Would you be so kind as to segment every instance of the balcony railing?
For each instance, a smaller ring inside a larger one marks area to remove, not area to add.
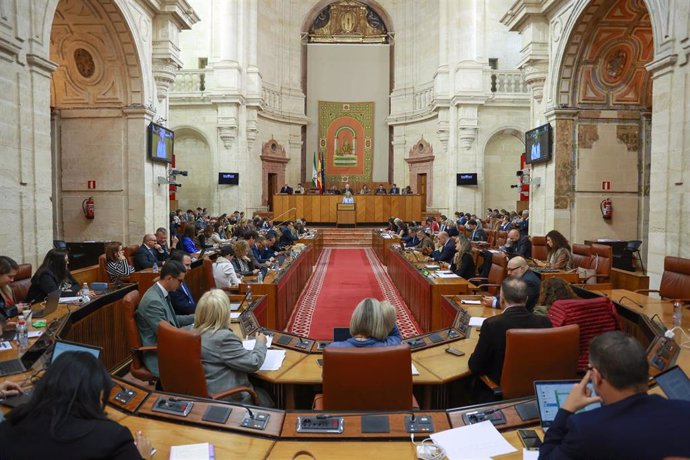
[[[504,71],[492,70],[490,78],[491,78],[490,87],[492,93],[507,94],[525,94],[529,93],[529,90],[526,83],[525,84],[523,73],[520,71]]]
[[[170,89],[170,93],[179,94],[200,93],[205,91],[205,69],[194,69],[192,70],[182,70],[178,71],[176,78]]]

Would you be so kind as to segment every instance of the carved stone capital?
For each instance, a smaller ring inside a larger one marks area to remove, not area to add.
[[[460,127],[458,133],[459,145],[466,150],[470,150],[477,136],[477,128],[473,127]]]
[[[156,82],[157,96],[159,102],[164,100],[167,96],[169,88],[175,80],[177,72],[180,70],[180,65],[176,60],[169,58],[153,58],[153,74],[155,82]]]
[[[448,142],[449,136],[449,123],[446,121],[439,121],[437,125],[437,135],[443,147],[443,150],[446,150]]]
[[[546,78],[548,64],[546,60],[540,60],[531,60],[524,64],[521,68],[523,71],[526,84],[531,88],[533,97],[537,102],[541,102],[543,97],[544,85]]]
[[[226,150],[230,150],[232,146],[232,142],[236,139],[237,135],[237,126],[219,126],[218,129],[219,135],[223,143]]]

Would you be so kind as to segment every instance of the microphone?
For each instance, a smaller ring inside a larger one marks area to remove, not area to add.
[[[128,404],[134,397],[137,393],[114,380],[115,385],[121,390],[115,395],[113,399],[118,402],[122,403],[124,405]]]
[[[618,301],[618,303],[623,304],[623,299],[625,299],[631,302],[635,305],[644,310],[645,308],[645,306],[626,296],[622,296]]]

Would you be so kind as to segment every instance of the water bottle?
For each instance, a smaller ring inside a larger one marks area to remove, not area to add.
[[[17,338],[20,352],[25,352],[28,348],[28,327],[23,314],[19,316],[16,328],[17,332]]]
[[[82,287],[81,291],[80,292],[82,304],[90,301],[89,294],[89,288],[87,283],[85,282]]]
[[[675,300],[673,303],[673,323],[674,327],[678,326],[682,327],[683,313],[683,302],[679,300]]]
[[[259,284],[263,283],[264,277],[262,270],[261,272],[260,270],[257,276],[257,283],[259,283]]]
[[[246,297],[247,301],[250,302],[252,301],[252,291],[251,286],[247,286]]]
[[[157,262],[153,262],[155,263],[153,264],[152,269],[153,273],[157,273],[159,272],[159,268]]]

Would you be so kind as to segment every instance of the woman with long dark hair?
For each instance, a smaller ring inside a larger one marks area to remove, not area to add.
[[[27,301],[32,303],[36,301],[40,301],[46,298],[48,294],[59,289],[62,291],[62,296],[76,296],[80,288],[79,284],[71,274],[69,270],[69,264],[68,251],[61,249],[51,249],[46,255],[43,262],[34,275],[31,280],[31,285],[27,294]]]
[[[139,432],[136,446],[130,430],[107,418],[105,406],[114,383],[103,367],[92,354],[84,352],[66,352],[59,356],[36,386],[29,402],[17,407],[6,416],[6,421],[0,424],[0,459],[46,458],[138,460],[142,458],[151,458],[151,445]]]
[[[548,268],[563,270],[567,270],[571,269],[571,260],[572,256],[570,244],[562,234],[556,230],[552,230],[546,234],[546,243],[548,250],[546,263],[543,265]]]

